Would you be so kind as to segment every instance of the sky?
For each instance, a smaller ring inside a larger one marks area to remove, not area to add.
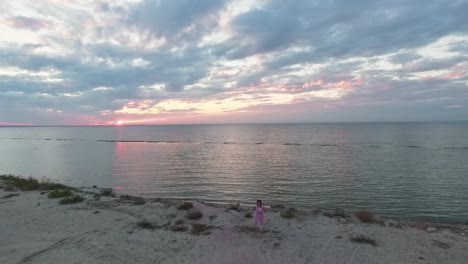
[[[428,121],[468,120],[468,1],[396,0],[379,1],[313,0],[220,1],[216,0],[122,0],[102,1],[80,0],[0,0],[0,125],[119,125],[142,124],[215,123]]]

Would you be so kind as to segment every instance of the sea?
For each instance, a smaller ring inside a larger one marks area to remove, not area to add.
[[[407,122],[403,123],[331,123],[263,124],[183,125],[126,126],[59,126],[37,127],[0,127],[0,174],[10,174],[46,178],[76,187],[113,187],[117,192],[147,197],[178,198],[213,202],[253,204],[258,198],[268,205],[280,204],[306,210],[343,208],[349,212],[365,209],[390,218],[456,223],[468,222],[468,122]]]

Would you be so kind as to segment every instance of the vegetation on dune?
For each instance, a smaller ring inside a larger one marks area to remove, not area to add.
[[[240,211],[240,203],[235,203],[237,204],[230,204],[228,208],[229,210]]]
[[[206,231],[211,228],[213,227],[203,224],[193,223],[192,225],[191,234],[196,235],[204,234],[208,234],[210,233]]]
[[[59,202],[59,203],[64,205],[67,204],[72,204],[79,203],[85,200],[84,199],[82,196],[75,194],[76,195],[66,197],[61,199]]]
[[[120,199],[128,201],[130,201],[135,205],[142,205],[146,203],[142,197],[127,195],[122,195],[121,194]]]
[[[356,215],[362,222],[367,223],[371,223],[375,221],[374,216],[375,215],[371,212],[366,210],[361,210],[363,211],[356,212]]]
[[[187,231],[188,228],[185,225],[181,224],[179,225],[175,225],[171,227],[171,231],[176,232],[183,232]]]
[[[71,189],[71,188],[62,184],[57,183],[53,183],[50,179],[44,178],[39,180],[35,178],[30,177],[26,178],[20,176],[8,175],[0,175],[0,180],[3,180],[7,188],[11,189],[16,188],[22,191],[43,190],[66,189]]]
[[[68,197],[73,195],[72,191],[69,189],[54,189],[54,190],[48,193],[48,198],[59,198]]]
[[[377,242],[373,239],[363,235],[356,235],[358,236],[353,236],[349,239],[353,242],[357,243],[361,243],[370,244],[374,246],[378,246]]]
[[[281,212],[280,215],[282,217],[288,219],[294,218],[296,215],[296,209],[292,208],[288,208],[288,209]]]
[[[194,208],[193,208],[189,210],[188,211],[186,215],[187,218],[190,219],[195,220],[199,219],[203,217],[203,213],[200,211]]]
[[[106,189],[101,189],[99,194],[102,196],[110,197],[114,197],[115,195],[115,193],[113,189],[111,188],[104,188]]]
[[[138,228],[143,229],[153,230],[160,227],[156,225],[147,220],[141,220],[143,221],[139,221],[136,225]]]
[[[191,202],[185,202],[183,203],[178,205],[177,208],[179,210],[188,210],[192,208],[193,208],[193,203]]]

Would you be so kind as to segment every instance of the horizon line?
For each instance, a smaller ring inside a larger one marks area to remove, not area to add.
[[[32,124],[4,125],[0,125],[0,127],[118,127],[141,126],[165,126],[192,125],[251,125],[274,124],[339,124],[357,124],[380,123],[438,123],[461,122],[468,122],[468,120],[418,120],[416,121],[319,121],[297,122],[246,122],[224,123],[171,123],[149,124],[119,124],[121,125],[113,124],[53,124],[49,125],[43,124],[34,125]]]

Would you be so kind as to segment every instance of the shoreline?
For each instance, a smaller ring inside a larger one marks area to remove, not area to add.
[[[184,201],[197,202],[211,205],[217,207],[227,207],[231,204],[240,203],[244,207],[255,206],[255,203],[247,203],[243,201],[235,200],[208,200],[196,197],[192,198],[188,197],[187,198],[181,197],[168,197],[154,196],[143,194],[127,193],[121,190],[115,190],[117,196],[122,195],[128,195],[141,197],[149,200],[156,199],[160,199],[174,201]],[[439,221],[432,219],[434,218],[414,217],[408,217],[402,216],[398,218],[382,213],[376,212],[370,208],[366,209],[374,213],[376,217],[381,220],[407,223],[416,222],[425,223],[429,225],[452,226],[461,226],[468,225],[468,219],[450,220],[444,221],[442,217]],[[349,210],[344,207],[326,208],[314,207],[308,208],[291,206],[286,203],[274,203],[272,204],[265,204],[265,208],[278,205],[296,209],[300,211],[312,213],[316,211],[320,211],[323,213],[333,213],[337,209],[344,209],[348,214],[353,215],[360,210]],[[88,191],[92,192],[97,190],[106,189],[110,189],[106,187],[70,186],[71,188],[75,188],[84,191]]]
[[[61,204],[60,199],[48,198],[52,190],[14,191],[5,191],[5,180],[0,180],[0,210],[2,214],[0,223],[0,249],[0,263],[7,263],[181,263],[464,263],[468,257],[468,225],[436,224],[422,222],[393,220],[385,218],[377,218],[365,224],[354,215],[347,214],[339,209],[335,212],[293,210],[292,216],[284,213],[288,208],[278,207],[267,209],[264,233],[260,233],[253,226],[253,220],[246,217],[249,207],[233,205],[228,207],[207,202],[193,202],[191,206],[202,215],[199,219],[190,219],[193,212],[183,206],[181,200],[154,198],[140,198],[128,195],[112,196],[94,195],[107,189],[89,188],[72,190],[73,195],[81,195],[85,200],[70,204]]]

